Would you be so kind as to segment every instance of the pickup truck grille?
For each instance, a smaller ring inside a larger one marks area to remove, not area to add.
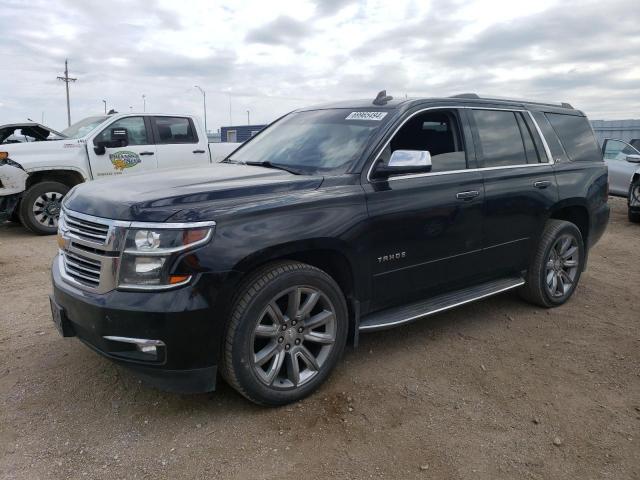
[[[93,260],[75,252],[66,251],[63,252],[64,266],[66,274],[73,278],[78,282],[92,288],[97,288],[100,282],[101,262]]]
[[[106,243],[109,231],[109,225],[81,219],[68,213],[65,213],[65,222],[70,234],[82,239],[102,244]]]

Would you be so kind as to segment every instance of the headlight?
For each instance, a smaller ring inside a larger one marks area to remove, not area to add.
[[[211,222],[206,224],[199,223],[187,228],[176,228],[159,225],[144,224],[138,229],[134,223],[132,228],[127,231],[124,248],[119,269],[119,276],[118,287],[123,288],[151,289],[158,288],[168,288],[184,284],[190,280],[191,276],[171,271],[175,258],[183,252],[205,244],[209,241],[212,235],[215,223]]]

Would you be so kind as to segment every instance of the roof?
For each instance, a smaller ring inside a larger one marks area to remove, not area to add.
[[[413,97],[394,99],[389,101],[383,105],[375,105],[372,98],[347,101],[342,101],[323,104],[307,107],[296,111],[302,111],[337,108],[355,109],[393,110],[403,107],[408,108],[427,103],[444,103],[490,105],[503,105],[513,107],[517,107],[534,110],[555,111],[559,111],[576,115],[584,115],[583,113],[575,109],[568,103],[548,103],[518,99],[513,99],[480,97],[479,95],[471,93],[472,94],[461,94],[448,97],[427,97],[421,98]]]

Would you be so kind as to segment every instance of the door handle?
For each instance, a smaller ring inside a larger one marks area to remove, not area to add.
[[[205,150],[194,150],[192,153],[196,154],[200,154],[205,153]]]
[[[551,181],[546,180],[544,181],[537,181],[533,183],[533,186],[536,188],[542,189],[546,188],[551,185]]]
[[[139,155],[154,155],[154,152],[150,151],[143,151],[145,152],[140,152]]]
[[[471,199],[476,197],[480,195],[478,191],[466,191],[464,192],[460,192],[456,194],[456,198],[458,199],[465,200]]]

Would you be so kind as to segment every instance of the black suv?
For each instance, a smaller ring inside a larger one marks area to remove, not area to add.
[[[163,389],[186,392],[214,390],[218,371],[240,394],[260,404],[277,405],[300,399],[318,387],[334,368],[348,341],[357,344],[359,333],[389,328],[504,291],[517,289],[526,300],[546,308],[561,305],[571,296],[586,265],[589,250],[603,234],[609,217],[607,170],[586,116],[570,106],[479,98],[474,93],[439,99],[410,99],[395,101],[383,94],[374,100],[338,103],[294,111],[271,124],[219,164],[204,168],[152,173],[79,185],[66,196],[59,224],[59,253],[52,266],[54,293],[51,300],[54,320],[63,336],[75,336],[101,354],[131,368]]]

